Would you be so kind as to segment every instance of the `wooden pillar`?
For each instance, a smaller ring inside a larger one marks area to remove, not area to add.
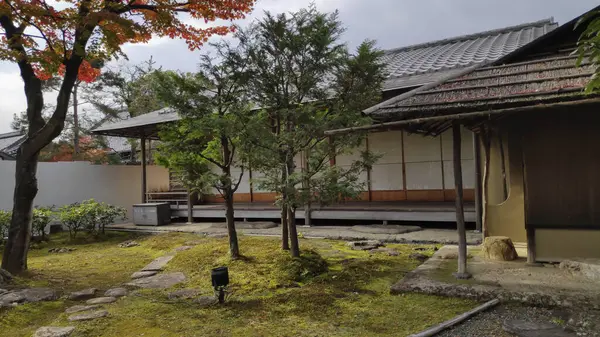
[[[368,201],[371,202],[372,200],[372,173],[370,168],[369,168],[366,173],[367,173],[367,179],[368,197]],[[365,139],[365,149],[369,154],[370,150],[369,141],[369,136],[368,133]]]
[[[401,131],[401,156],[402,162],[401,166],[402,174],[402,180],[405,197],[405,201],[408,201],[407,181],[406,176],[406,167],[405,152],[404,131]]]
[[[482,194],[483,196],[482,189],[481,150],[481,145],[479,137],[477,133],[473,133],[473,145],[474,157],[475,179],[475,200],[476,222],[476,231],[481,233],[482,229]]]
[[[536,229],[526,225],[527,245],[527,263],[530,265],[537,265],[536,258],[536,247],[535,230]]]
[[[461,153],[461,132],[459,123],[455,122],[452,127],[453,141],[453,161],[456,201],[456,215],[459,247],[458,262],[458,268],[457,272],[453,274],[457,279],[467,279],[471,277],[471,275],[467,273],[467,254],[466,231],[464,215],[463,185],[462,176]]]
[[[333,140],[333,136],[329,136],[328,139],[330,151],[329,158],[330,166],[332,166],[336,165],[335,146]]]
[[[146,193],[147,191],[147,177],[146,156],[146,140],[145,136],[142,135],[140,143],[141,143],[141,156],[142,178],[142,203],[146,203],[147,199]]]

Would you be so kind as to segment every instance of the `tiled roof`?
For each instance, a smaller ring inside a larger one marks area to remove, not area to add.
[[[8,133],[0,134],[0,151],[8,155],[14,156],[18,148],[25,139],[27,137],[19,131],[15,131]]]
[[[551,18],[544,20],[478,33],[385,51],[383,59],[388,77],[384,84],[384,91],[402,88],[418,86],[437,81],[441,79],[455,75],[465,68],[473,65],[496,60],[549,32],[559,25]]]
[[[174,110],[170,108],[166,108],[138,116],[122,120],[118,120],[113,122],[107,122],[92,130],[92,133],[96,134],[112,136],[126,136],[133,137],[138,135],[141,130],[148,129],[155,133],[156,125],[164,123],[176,121],[180,119],[178,113]],[[156,135],[146,134],[146,136],[151,136],[155,137]]]
[[[588,62],[584,62],[579,68],[576,64],[577,56],[567,51],[550,57],[546,56],[524,62],[493,66],[481,67],[457,78],[443,82],[432,88],[401,97],[393,98],[379,105],[372,113],[379,119],[388,119],[400,120],[409,118],[429,116],[440,113],[478,111],[517,106],[524,106],[552,101],[576,99],[583,95],[583,90],[595,71],[595,67]]]

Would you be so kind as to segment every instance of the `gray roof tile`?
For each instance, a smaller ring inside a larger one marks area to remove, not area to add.
[[[384,53],[383,60],[386,67],[387,79],[384,84],[384,91],[402,88],[418,86],[436,81],[442,78],[458,73],[462,69],[477,64],[496,60],[532,41],[552,30],[558,26],[552,18],[544,20],[473,34],[467,35],[416,45],[389,50]]]
[[[16,131],[8,133],[0,134],[0,151],[6,154],[14,156],[17,150],[20,145],[26,138],[24,134],[19,131]]]

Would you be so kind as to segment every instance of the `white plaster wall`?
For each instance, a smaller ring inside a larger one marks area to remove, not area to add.
[[[377,162],[373,165],[371,173],[371,190],[375,191],[382,190],[403,190],[402,171],[402,131],[387,131],[383,132],[372,133],[368,135],[370,151],[381,156]]]
[[[474,188],[475,180],[474,150],[473,147],[473,132],[463,128],[461,131],[461,158],[463,182],[463,187],[469,189]],[[452,130],[448,130],[440,136],[442,140],[442,148],[444,171],[444,184],[445,189],[454,189],[453,157],[453,147]]]
[[[361,154],[366,148],[366,143],[364,140],[359,147],[352,149],[346,153],[336,156],[335,160],[337,165],[343,168],[349,168],[353,162],[361,159]],[[359,177],[359,182],[364,183],[368,183],[368,177],[367,172],[362,172]]]
[[[141,166],[117,165],[94,165],[83,162],[58,162],[56,163],[39,163],[37,175],[39,191],[34,201],[34,205],[53,205],[60,206],[93,198],[97,200],[126,208],[131,218],[131,209],[133,204],[141,202]],[[0,209],[12,209],[12,197],[14,186],[15,161],[0,161]],[[168,170],[159,166],[147,166],[147,186],[148,190],[168,189],[169,183],[169,177]]]
[[[406,182],[408,190],[420,190],[443,189],[441,154],[441,143],[439,138],[427,137],[416,134],[409,134],[405,133],[404,138],[404,144],[406,167]]]

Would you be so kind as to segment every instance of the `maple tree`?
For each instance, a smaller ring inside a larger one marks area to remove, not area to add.
[[[213,34],[225,34],[234,29],[229,25],[199,28],[194,24],[199,20],[205,23],[217,20],[232,20],[242,18],[252,10],[255,0],[97,0],[65,0],[61,1],[37,0],[5,0],[0,3],[0,59],[17,63],[23,81],[27,104],[28,131],[26,140],[20,147],[17,155],[13,209],[8,241],[3,254],[2,268],[17,273],[27,268],[27,254],[31,232],[32,204],[37,192],[36,170],[40,151],[62,132],[73,88],[78,79],[93,79],[97,74],[96,70],[104,61],[124,55],[121,47],[126,43],[144,43],[155,37],[182,38],[191,50],[197,49]],[[42,79],[53,74],[62,74],[62,82],[59,89],[55,108],[50,118],[46,122],[42,117],[44,102],[42,91]]]

